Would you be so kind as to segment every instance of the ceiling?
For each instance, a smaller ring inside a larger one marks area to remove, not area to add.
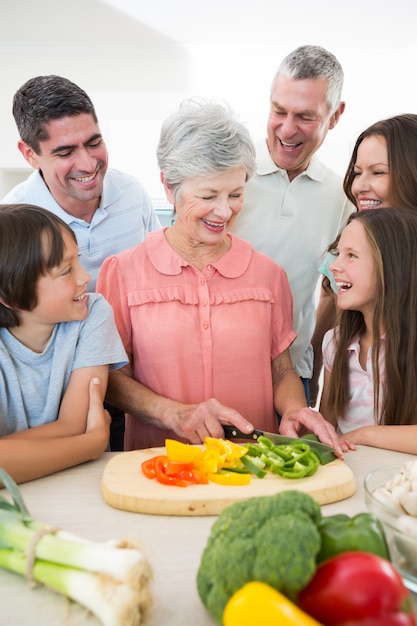
[[[330,0],[298,0],[290,4],[283,0],[173,0],[72,0],[66,3],[53,0],[0,0],[0,46],[45,43],[64,45],[74,43],[87,45],[148,46],[238,45],[251,46],[276,45],[281,49],[291,49],[302,43],[318,43],[332,49],[357,49],[406,50],[416,44],[417,2],[413,0],[351,0],[344,4]]]

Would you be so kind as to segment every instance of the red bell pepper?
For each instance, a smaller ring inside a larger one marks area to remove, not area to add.
[[[158,455],[144,461],[141,465],[142,471],[145,476],[150,479],[155,479],[162,484],[174,486],[185,487],[190,483],[201,484],[208,484],[207,476],[202,472],[195,468],[193,463],[174,462],[169,460],[167,456],[163,455]]]
[[[416,622],[411,610],[409,591],[405,586],[400,575],[391,563],[385,559],[370,553],[356,551],[342,553],[323,562],[318,566],[315,574],[311,581],[298,595],[298,606],[325,626],[399,626],[416,626]]]

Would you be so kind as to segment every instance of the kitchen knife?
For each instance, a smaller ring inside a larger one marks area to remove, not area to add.
[[[240,439],[249,440],[255,442],[258,440],[259,436],[264,436],[271,440],[276,445],[288,444],[297,439],[295,438],[254,429],[251,433],[245,433],[232,426],[222,424],[226,439]],[[306,439],[305,440],[313,449],[320,450],[324,452],[334,452],[334,448],[319,441]]]

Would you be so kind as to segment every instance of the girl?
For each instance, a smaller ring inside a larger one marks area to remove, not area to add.
[[[403,114],[379,121],[370,126],[360,134],[355,144],[345,176],[343,185],[346,196],[358,210],[400,206],[413,210],[417,210],[417,114]],[[317,311],[317,317],[326,319],[328,329],[334,324],[336,313],[334,303],[334,293],[337,289],[329,266],[333,259],[331,252],[328,252],[319,270],[324,275]],[[319,392],[319,377],[321,369],[321,346],[323,335],[323,329],[318,328],[312,342],[314,349],[314,371],[310,386],[313,403]],[[329,250],[333,250],[335,243],[329,245]]]
[[[2,205],[0,209],[0,465],[19,482],[32,479],[96,457],[107,447],[109,432],[109,419],[103,407],[109,369],[117,369],[126,363],[127,358],[116,329],[110,305],[99,295],[85,293],[90,276],[79,264],[77,243],[72,229],[54,214],[35,206],[25,205]]]
[[[417,375],[417,326],[416,321],[417,299],[417,212],[404,208],[383,208],[377,211],[361,211],[352,215],[341,235],[336,249],[337,257],[330,265],[338,287],[337,304],[340,310],[337,328],[327,331],[323,343],[324,383],[320,411],[338,430],[344,440],[352,447],[356,444],[369,445],[413,454],[417,454],[417,389],[415,383]]]

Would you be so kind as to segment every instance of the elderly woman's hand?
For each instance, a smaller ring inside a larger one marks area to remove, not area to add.
[[[337,435],[334,426],[327,421],[319,412],[308,407],[304,407],[283,414],[281,421],[279,430],[280,434],[293,437],[298,437],[305,430],[314,433],[322,442],[335,448],[338,457],[342,457],[344,453],[351,449],[347,442],[340,439]]]
[[[187,439],[193,444],[203,443],[206,436],[224,438],[224,433],[222,423],[232,425],[244,432],[251,433],[255,427],[237,411],[229,407],[223,405],[215,399],[212,398],[197,405],[180,405],[175,415],[174,421],[169,426],[180,436]]]

